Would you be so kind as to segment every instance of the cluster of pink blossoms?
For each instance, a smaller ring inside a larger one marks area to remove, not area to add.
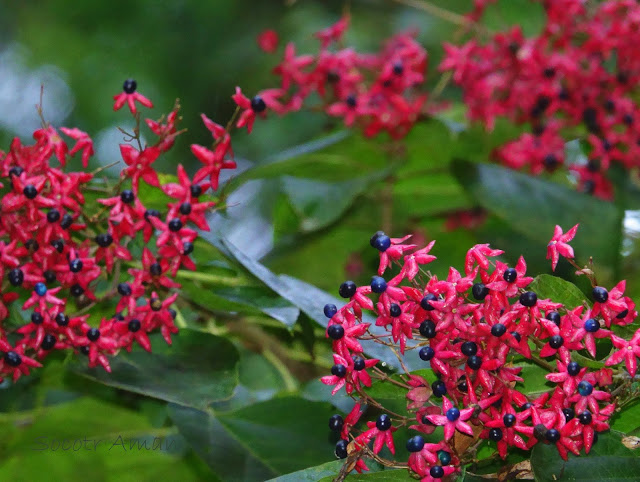
[[[205,215],[216,203],[200,199],[210,188],[217,189],[220,169],[235,168],[229,132],[203,115],[204,124],[211,132],[214,140],[212,149],[193,144],[191,149],[203,165],[191,179],[180,164],[177,170],[177,182],[161,184],[153,163],[165,152],[171,148],[177,135],[178,107],[159,121],[146,120],[147,127],[158,137],[153,145],[141,146],[138,134],[139,125],[131,136],[132,143],[119,145],[124,166],[117,184],[91,183],[96,173],[69,171],[66,167],[72,156],[79,153],[84,169],[94,153],[90,136],[76,128],[55,128],[43,122],[43,127],[34,133],[35,144],[25,145],[16,137],[7,153],[0,152],[0,175],[3,180],[0,208],[0,276],[3,280],[0,299],[0,380],[9,375],[15,381],[55,350],[71,350],[87,355],[90,368],[100,365],[110,372],[109,357],[122,349],[131,350],[134,343],[151,352],[149,333],[159,330],[168,344],[178,330],[174,323],[177,312],[170,307],[177,298],[180,285],[175,279],[178,269],[196,269],[191,257],[197,233],[189,224],[208,231]],[[137,103],[152,108],[151,101],[136,91],[136,81],[126,80],[122,93],[115,96],[114,111],[127,104],[138,124],[140,119]],[[141,196],[141,183],[163,191],[170,200],[164,213],[146,206]],[[28,313],[29,323],[16,322],[10,313],[12,303]],[[102,312],[111,311],[113,316],[89,323],[93,306]],[[109,288],[96,294],[98,284],[107,282]],[[62,134],[76,141],[70,149]],[[86,201],[85,196],[96,197],[98,204]],[[137,262],[133,253],[142,251]]]
[[[613,198],[613,189],[606,173],[613,162],[629,170],[637,168],[640,157],[640,108],[637,101],[637,86],[640,79],[640,58],[637,47],[640,37],[637,21],[640,5],[634,0],[603,1],[591,7],[582,0],[546,0],[541,2],[546,12],[546,24],[538,35],[526,39],[519,26],[493,35],[488,42],[482,43],[474,39],[458,47],[445,43],[445,57],[439,69],[452,72],[454,82],[462,87],[470,118],[481,121],[491,130],[497,117],[505,117],[513,122],[530,126],[532,130],[496,150],[496,157],[506,165],[515,168],[527,168],[534,174],[554,170],[566,163],[564,145],[567,140],[580,138],[587,151],[589,161],[585,164],[571,164],[566,167],[577,176],[579,189],[605,199]],[[488,2],[479,1],[471,18],[478,20]]]
[[[538,443],[554,444],[562,457],[590,451],[597,433],[609,428],[608,422],[615,408],[614,381],[635,376],[640,355],[640,329],[628,340],[614,334],[613,328],[631,324],[637,317],[634,302],[624,295],[624,280],[610,290],[593,283],[593,305],[567,306],[549,299],[539,299],[535,292],[526,289],[534,279],[526,275],[527,267],[522,256],[513,268],[496,258],[504,252],[481,243],[468,250],[462,273],[452,266],[444,280],[424,270],[424,266],[437,258],[430,254],[434,241],[421,249],[406,238],[391,238],[379,231],[370,242],[380,253],[379,271],[369,285],[357,287],[351,280],[340,285],[340,295],[350,301],[341,308],[325,305],[325,314],[329,319],[326,335],[332,340],[335,364],[322,382],[333,387],[333,395],[343,388],[358,402],[346,418],[336,414],[330,421],[330,427],[341,435],[335,451],[339,458],[353,457],[349,469],[368,470],[361,457],[377,457],[384,445],[395,455],[394,432],[402,426],[417,433],[407,441],[409,469],[426,481],[438,480],[459,470],[461,464],[469,462],[468,454],[457,452],[456,431],[473,442],[486,438],[494,442],[502,459],[510,446],[528,450]],[[385,381],[389,377],[376,366],[379,360],[366,358],[360,341],[370,339],[389,347],[401,362],[408,357],[421,358],[437,378],[432,384],[423,377],[408,372],[393,381],[398,390],[406,390],[407,414],[390,413],[367,392],[374,378]],[[556,387],[532,399],[526,396],[519,385],[523,380],[518,362],[535,362],[550,371],[545,377]],[[573,249],[568,243],[576,235],[577,225],[566,233],[558,226],[547,250],[554,269],[561,255],[575,265]],[[613,345],[612,353],[599,369],[591,369],[572,359],[572,354],[595,357],[598,339]],[[361,430],[355,428],[367,405],[383,413]],[[444,427],[444,439],[431,444],[424,440],[440,426]],[[375,325],[385,331],[373,333],[362,315],[368,311],[375,315]],[[383,276],[395,264],[400,270],[388,281]]]
[[[333,25],[315,34],[320,42],[319,52],[315,55],[297,55],[294,43],[286,44],[283,61],[272,71],[281,78],[280,87],[261,91],[250,100],[238,88],[234,99],[242,111],[237,123],[238,127],[247,126],[250,131],[257,114],[263,116],[270,110],[280,114],[300,110],[310,94],[317,94],[322,100],[321,108],[329,115],[342,118],[346,126],[359,125],[366,136],[373,136],[382,131],[388,132],[393,138],[402,138],[417,121],[427,98],[426,94],[418,94],[415,89],[424,82],[427,65],[427,53],[415,40],[410,33],[399,34],[388,40],[379,53],[362,55],[351,48],[338,48],[349,23],[349,17],[345,16]],[[266,31],[258,39],[259,44],[265,51],[272,52],[276,49],[277,37],[274,31]]]

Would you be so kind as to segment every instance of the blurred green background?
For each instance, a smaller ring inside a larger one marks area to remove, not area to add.
[[[154,120],[170,110],[178,97],[187,133],[179,138],[173,150],[159,161],[159,170],[173,171],[180,162],[194,172],[197,163],[188,149],[191,143],[206,144],[211,137],[200,121],[200,112],[224,125],[235,109],[231,97],[237,84],[248,94],[277,85],[270,71],[278,62],[285,43],[294,40],[300,53],[314,53],[318,47],[312,33],[335,22],[348,6],[353,20],[346,42],[364,51],[377,49],[385,38],[402,29],[415,28],[429,55],[428,88],[437,84],[442,40],[453,40],[458,27],[392,0],[312,1],[241,0],[101,1],[62,1],[0,2],[0,149],[7,149],[12,136],[28,139],[39,122],[34,106],[44,83],[44,115],[55,126],[79,127],[95,138],[97,154],[92,167],[117,161],[122,134],[115,127],[131,128],[132,122],[125,109],[114,114],[112,96],[120,91],[124,78],[136,78],[139,91],[154,101],[155,109],[143,113]],[[62,360],[52,361],[41,372],[0,393],[0,480],[212,480],[259,480],[295,469],[281,461],[270,465],[263,453],[279,447],[247,449],[249,455],[227,463],[241,465],[237,472],[212,474],[208,465],[224,465],[227,451],[235,453],[245,426],[254,427],[262,439],[279,441],[277,427],[268,432],[269,423],[256,424],[261,415],[243,412],[241,417],[207,421],[211,439],[185,440],[173,424],[199,423],[174,405],[169,422],[166,403],[97,384],[67,372]],[[237,182],[238,191],[229,197],[229,212],[212,220],[225,236],[278,273],[286,273],[335,294],[339,283],[347,277],[366,284],[376,267],[377,254],[368,246],[370,235],[382,226],[386,200],[372,184],[394,160],[382,147],[383,138],[365,142],[355,133],[323,151],[322,158],[310,154],[288,172],[286,163],[259,171],[267,179]],[[526,251],[531,275],[549,271],[543,240],[552,236],[520,218],[514,229],[508,216],[493,216],[476,232],[443,229],[444,218],[451,212],[480,205],[449,172],[448,163],[454,156],[484,162],[493,148],[519,131],[501,122],[491,137],[475,126],[459,136],[447,126],[462,120],[459,91],[447,86],[442,96],[454,103],[445,119],[422,124],[407,138],[407,150],[392,187],[391,235],[414,233],[424,240],[437,239],[435,273],[462,264],[464,253],[474,242],[489,242],[510,251],[510,261]],[[310,400],[327,400],[314,383],[303,385],[331,365],[328,346],[319,347],[312,341],[323,333],[305,319],[290,333],[273,329],[273,338],[313,353],[302,360],[305,369],[293,370],[299,381],[291,380],[275,358],[268,367],[248,350],[241,351],[240,376],[245,392],[241,401],[220,402],[219,410],[249,406],[248,400],[267,400],[276,393],[302,390]],[[286,149],[340,131],[340,125],[324,116],[306,111],[259,121],[249,137],[244,131],[232,134],[240,171],[287,158]],[[520,23],[527,34],[535,32],[542,23],[541,5],[524,0],[507,0],[488,11],[487,24],[494,29]],[[632,293],[638,294],[636,223],[626,231],[624,272]],[[53,439],[105,439],[103,450],[52,450]],[[118,437],[153,442],[156,436],[176,443],[155,450],[111,448]],[[270,27],[280,34],[279,53],[268,55],[258,49],[255,36]],[[442,0],[432,2],[459,13],[469,10],[471,0]],[[606,236],[583,242],[613,258]],[[274,410],[293,424],[308,410],[300,406],[300,413]],[[309,464],[332,460],[331,451],[316,451]],[[322,426],[304,433],[327,440],[326,427]],[[203,265],[217,254],[205,251],[198,254]],[[48,442],[50,450],[37,451],[37,440]],[[528,210],[526,203],[514,210],[513,218]],[[609,242],[616,252],[618,237]]]

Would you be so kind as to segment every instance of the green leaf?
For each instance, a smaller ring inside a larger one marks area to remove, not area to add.
[[[578,233],[572,244],[579,259],[586,259],[592,255],[598,267],[599,278],[612,279],[618,260],[618,243],[614,241],[622,235],[622,218],[614,205],[561,185],[495,165],[477,164],[458,160],[453,163],[454,174],[477,203],[508,223],[514,230],[546,246],[553,233],[554,225],[560,225],[565,231],[580,222]]]
[[[570,454],[567,463],[561,459],[555,446],[539,443],[534,447],[531,457],[531,464],[537,482],[554,482],[558,480],[566,480],[588,482],[593,482],[605,480],[609,482],[624,481],[637,481],[640,473],[640,458],[638,454],[627,448],[621,442],[621,435],[617,432],[604,432],[598,434],[598,441],[593,446],[589,454],[576,457]]]
[[[300,310],[289,302],[267,290],[259,287],[234,287],[232,288],[222,288],[214,290],[216,295],[233,302],[245,304],[258,309],[272,318],[276,320],[280,321],[290,328],[295,324],[300,314]]]
[[[539,299],[550,299],[554,302],[561,302],[568,310],[585,304],[589,305],[591,304],[581,290],[577,286],[559,277],[543,274],[536,277],[527,288],[533,291],[537,294]]]
[[[335,411],[329,404],[308,401],[293,395],[259,403],[230,412],[201,411],[175,405],[169,407],[170,416],[182,434],[215,473],[225,480],[262,480],[319,464],[332,457],[334,442],[328,440],[327,420]]]
[[[620,412],[615,412],[612,417],[611,428],[625,434],[630,434],[640,429],[640,400],[623,407]]]
[[[311,232],[327,226],[337,220],[371,184],[383,178],[387,170],[375,172],[370,175],[336,183],[325,182],[312,179],[302,179],[290,176],[283,176],[281,180],[283,192],[287,195],[293,209],[300,219],[299,228],[301,232]]]
[[[406,469],[388,469],[377,472],[348,475],[348,481],[363,481],[367,482],[386,481],[409,481],[413,480]],[[325,477],[319,482],[332,482],[333,478],[329,477]]]
[[[122,352],[110,361],[112,370],[110,374],[100,367],[91,369],[80,365],[80,360],[75,364],[74,371],[95,381],[125,390],[184,405],[199,408],[206,408],[211,402],[229,398],[238,382],[238,352],[228,339],[206,333],[183,329],[178,335],[174,335],[171,347],[158,335],[150,337],[154,351],[150,354],[138,347],[130,353]]]
[[[267,482],[315,482],[327,477],[336,477],[345,461],[339,460],[334,460],[336,461],[329,462],[285,475],[272,479]]]

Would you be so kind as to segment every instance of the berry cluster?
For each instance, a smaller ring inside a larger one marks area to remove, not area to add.
[[[340,459],[349,456],[348,469],[367,470],[361,457],[370,457],[389,465],[403,466],[399,461],[382,460],[379,454],[384,445],[395,455],[393,432],[402,427],[417,432],[406,441],[409,469],[425,481],[438,480],[459,470],[460,466],[471,461],[473,454],[467,449],[483,438],[494,442],[502,459],[510,446],[528,450],[538,443],[554,444],[564,459],[571,453],[589,452],[597,433],[609,428],[608,422],[616,406],[632,396],[628,382],[636,374],[640,348],[640,329],[628,340],[613,332],[622,328],[627,331],[637,315],[633,301],[624,295],[624,280],[610,290],[598,285],[591,270],[577,266],[569,241],[576,235],[577,225],[566,233],[558,226],[547,250],[554,269],[561,255],[591,281],[593,305],[567,306],[549,299],[540,299],[535,292],[527,289],[533,279],[527,276],[527,266],[523,257],[512,267],[496,258],[504,253],[485,244],[473,246],[466,254],[463,274],[451,266],[445,280],[429,273],[423,266],[437,259],[430,253],[435,241],[420,249],[405,238],[391,238],[379,231],[371,239],[371,245],[380,252],[379,272],[366,287],[347,281],[340,286],[339,295],[349,300],[343,307],[325,305],[324,313],[330,320],[325,334],[332,340],[335,364],[322,382],[333,387],[333,395],[343,388],[358,402],[346,418],[336,414],[330,421],[330,428],[341,435],[335,451]],[[372,340],[391,349],[407,373],[391,377],[363,354],[362,340]],[[407,392],[407,413],[395,413],[387,409],[369,393],[373,378]],[[545,378],[556,386],[530,400],[521,389],[523,363],[536,363],[549,372]],[[417,357],[433,370],[433,383],[405,368],[406,357]],[[584,366],[585,357],[596,357],[596,342],[614,349],[605,362],[588,362],[599,369]],[[360,431],[355,428],[367,406],[381,414]],[[374,334],[362,317],[368,311],[373,312],[376,326],[385,330]],[[388,280],[382,276],[395,265],[397,274]],[[460,437],[469,439],[470,443],[461,443]],[[441,425],[442,435],[433,432]]]
[[[367,136],[373,136],[382,131],[388,132],[393,138],[400,138],[406,135],[418,118],[427,98],[425,94],[416,94],[415,88],[423,83],[427,64],[427,53],[414,39],[412,34],[407,33],[399,34],[388,40],[380,51],[374,54],[361,54],[350,48],[337,48],[349,24],[349,17],[345,16],[332,26],[315,34],[321,43],[317,55],[296,55],[296,46],[290,42],[285,48],[283,61],[272,71],[281,78],[280,88],[263,90],[251,99],[244,96],[238,87],[234,100],[243,111],[237,122],[238,127],[247,126],[249,132],[257,115],[264,115],[268,109],[281,114],[301,109],[306,99],[312,94],[318,95],[322,102],[320,108],[329,115],[342,118],[346,126],[359,125]],[[267,31],[257,39],[262,49],[270,52],[274,51],[277,40],[273,31]]]
[[[607,172],[613,162],[629,170],[637,168],[640,157],[640,108],[637,101],[637,86],[640,79],[640,59],[637,48],[640,37],[636,19],[640,12],[640,5],[634,0],[603,1],[589,7],[583,0],[547,0],[541,2],[546,12],[546,24],[538,35],[526,39],[518,26],[495,34],[485,44],[473,39],[458,47],[445,43],[445,57],[439,69],[452,72],[453,81],[462,87],[470,118],[481,121],[490,130],[498,117],[505,117],[518,124],[530,126],[531,131],[496,150],[497,158],[506,165],[517,169],[527,168],[534,174],[554,170],[566,164],[564,145],[566,141],[578,138],[588,153],[588,163],[567,165],[576,176],[579,190],[610,200],[614,193]],[[477,20],[488,2],[477,2],[472,19]]]
[[[178,132],[178,106],[160,121],[146,120],[146,124],[157,139],[153,145],[142,146],[140,139],[140,116],[136,103],[152,108],[151,101],[139,93],[135,80],[126,80],[121,93],[115,96],[114,111],[127,104],[136,122],[135,132],[126,134],[131,142],[119,146],[125,166],[115,185],[96,178],[97,172],[73,172],[66,168],[74,154],[81,153],[82,166],[86,169],[94,151],[90,136],[76,128],[54,128],[43,120],[43,127],[34,132],[34,145],[24,145],[16,137],[7,153],[0,152],[0,175],[4,181],[0,207],[0,276],[3,280],[0,302],[0,380],[9,375],[15,381],[55,350],[70,350],[88,355],[90,368],[100,365],[110,372],[109,357],[123,348],[130,351],[135,343],[151,352],[148,333],[159,330],[168,344],[178,330],[174,322],[177,312],[170,307],[177,299],[180,286],[175,280],[178,270],[197,268],[191,258],[197,233],[189,224],[204,230],[209,229],[204,216],[216,203],[204,194],[210,189],[217,189],[220,169],[235,167],[228,131],[202,115],[203,121],[214,137],[213,149],[192,144],[191,149],[204,165],[191,179],[180,164],[177,170],[177,182],[161,184],[153,163],[173,145]],[[146,204],[145,196],[158,198],[155,189],[170,198],[164,213]],[[71,150],[61,134],[76,141]],[[30,321],[24,325],[17,302]],[[99,313],[100,320],[90,321],[91,311]]]

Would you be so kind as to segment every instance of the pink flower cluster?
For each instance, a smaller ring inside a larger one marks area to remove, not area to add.
[[[327,304],[325,314],[330,318],[326,334],[332,341],[335,365],[322,382],[333,387],[334,394],[342,388],[359,402],[345,420],[336,415],[330,426],[341,434],[335,453],[340,457],[355,453],[377,457],[384,445],[395,454],[393,431],[405,426],[417,434],[407,441],[409,469],[425,481],[437,480],[456,471],[469,460],[457,450],[456,432],[474,442],[481,438],[494,441],[501,457],[506,457],[509,446],[528,450],[538,443],[554,444],[562,457],[590,451],[597,432],[606,430],[616,404],[614,379],[635,377],[640,353],[640,329],[629,340],[615,334],[613,330],[630,324],[638,317],[634,302],[624,294],[624,280],[609,290],[594,284],[591,303],[571,307],[550,299],[540,299],[529,287],[534,278],[527,276],[527,264],[522,256],[513,267],[497,259],[504,252],[481,243],[468,250],[462,272],[451,266],[444,280],[424,268],[436,259],[431,253],[433,241],[423,248],[409,243],[409,237],[391,238],[379,231],[370,242],[380,253],[379,271],[369,285],[357,287],[352,281],[341,284],[340,295],[349,301],[340,308]],[[421,376],[408,372],[393,379],[394,388],[406,391],[407,413],[388,413],[369,391],[374,379],[389,383],[389,376],[378,367],[378,360],[365,357],[362,342],[368,339],[387,346],[403,364],[408,357],[420,358],[438,379],[431,383]],[[546,377],[555,387],[530,399],[522,390],[522,363],[536,363],[549,372]],[[557,226],[547,254],[555,269],[560,254],[573,263],[574,253],[568,243],[576,233],[577,225],[565,234]],[[612,354],[595,369],[583,366],[584,357],[596,357],[596,342],[612,344]],[[376,421],[367,421],[367,428],[361,431],[356,428],[366,404],[384,412]],[[438,425],[444,428],[443,439],[429,444],[424,437],[433,433]],[[371,323],[363,322],[364,313],[371,312],[383,333],[372,331]],[[392,268],[396,274],[388,280],[382,277]],[[355,467],[359,471],[367,469],[362,460]]]
[[[317,94],[323,102],[320,108],[329,115],[342,118],[346,126],[359,125],[366,136],[373,136],[382,131],[387,132],[394,138],[404,137],[421,114],[427,95],[416,93],[416,88],[424,82],[427,65],[427,53],[415,40],[410,32],[399,34],[388,40],[380,51],[374,54],[360,54],[352,48],[338,48],[351,20],[346,16],[333,25],[315,34],[320,42],[319,52],[315,55],[306,54],[298,55],[294,44],[290,43],[285,46],[283,61],[272,70],[281,79],[279,88],[263,90],[250,100],[238,89],[234,99],[242,111],[237,123],[238,128],[246,125],[249,132],[257,115],[264,116],[269,110],[281,114],[301,109],[306,99],[312,94]],[[266,51],[273,52],[276,47],[277,39],[274,32],[268,30],[258,38],[259,45]]]
[[[566,164],[564,145],[567,140],[580,138],[588,154],[588,164],[567,164],[568,169],[577,176],[579,189],[602,198],[611,199],[614,191],[606,173],[612,164],[618,164],[629,170],[637,168],[640,157],[640,108],[637,101],[637,86],[640,79],[640,58],[637,47],[640,37],[636,19],[640,13],[640,6],[635,0],[616,0],[600,2],[592,8],[581,0],[546,0],[541,2],[546,12],[546,23],[538,35],[525,38],[519,26],[494,34],[486,43],[473,39],[460,46],[444,44],[446,54],[439,70],[452,72],[454,82],[462,87],[470,119],[482,121],[491,130],[497,118],[504,117],[517,124],[530,125],[532,130],[497,149],[496,156],[502,163],[513,168],[526,168],[535,174],[545,171],[552,171]],[[487,2],[477,2],[472,18],[478,21]]]
[[[156,137],[154,145],[140,145],[138,103],[151,108],[152,102],[138,92],[136,81],[126,80],[121,93],[115,96],[114,111],[127,104],[138,124],[129,144],[119,145],[124,166],[117,184],[93,183],[96,173],[66,170],[72,156],[79,153],[83,168],[87,168],[94,151],[90,136],[76,128],[55,128],[43,120],[43,128],[34,131],[34,145],[24,145],[16,137],[7,153],[0,152],[0,175],[4,183],[0,206],[0,278],[5,279],[0,296],[0,380],[7,376],[18,379],[55,350],[70,350],[88,355],[89,367],[101,366],[110,371],[109,357],[124,349],[130,351],[134,343],[151,352],[149,332],[160,331],[167,343],[178,330],[174,322],[176,311],[170,307],[177,300],[180,284],[175,280],[178,270],[197,268],[191,257],[197,232],[188,225],[209,230],[204,214],[216,205],[213,201],[201,199],[210,188],[217,189],[220,169],[235,167],[228,131],[203,116],[204,124],[213,134],[213,147],[190,146],[204,166],[191,178],[179,164],[176,182],[161,184],[154,162],[174,144],[179,120],[177,107],[159,121],[147,119],[146,124]],[[147,206],[142,184],[163,192],[169,200],[164,213]],[[28,323],[16,322],[10,310],[27,312]],[[90,320],[93,311],[114,314],[97,320]],[[61,134],[76,142],[71,149]]]

